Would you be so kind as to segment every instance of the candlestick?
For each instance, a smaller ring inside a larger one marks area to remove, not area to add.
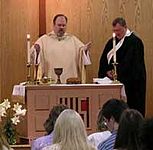
[[[30,34],[27,34],[27,62],[30,63]]]
[[[111,83],[115,84],[119,84],[120,83],[117,79],[117,67],[118,63],[117,62],[113,62],[115,63],[112,63],[114,68],[112,71],[113,78],[113,82]]]
[[[114,54],[113,55],[113,60],[115,64],[116,62],[116,46],[115,48],[116,44],[115,33],[113,33],[113,50]]]
[[[27,63],[27,80],[26,84],[30,84],[31,80],[31,64],[29,63]]]

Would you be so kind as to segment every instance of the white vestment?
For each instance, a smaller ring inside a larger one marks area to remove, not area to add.
[[[61,76],[61,81],[62,83],[66,83],[66,79],[72,77],[79,77],[82,81],[84,83],[86,79],[85,78],[85,69],[84,65],[88,65],[91,64],[89,54],[85,54],[85,49],[86,51],[87,46],[83,44],[80,40],[73,35],[66,33],[61,37],[57,37],[55,33],[52,31],[51,33],[47,34],[44,35],[37,40],[35,44],[39,44],[40,46],[40,53],[38,57],[39,69],[39,77],[43,77],[41,76],[44,75],[56,80],[57,76],[55,75],[54,68],[63,68],[63,72]],[[36,51],[34,47],[34,45],[31,49],[33,54],[36,60]]]

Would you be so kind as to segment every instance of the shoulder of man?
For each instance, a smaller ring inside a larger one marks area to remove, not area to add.
[[[114,146],[115,141],[116,137],[116,132],[113,132],[115,133],[111,133],[113,134],[109,136],[108,139],[107,139],[103,142],[98,145],[98,150],[111,150]]]
[[[45,34],[41,36],[38,38],[38,42],[39,41],[43,40],[48,37],[48,34]]]
[[[104,141],[100,143],[97,148],[99,149],[97,150],[105,150],[106,148],[106,141]]]
[[[73,38],[80,39],[78,38],[74,35],[70,33],[65,33],[65,36],[72,38]]]
[[[140,37],[137,32],[132,32],[131,36],[130,36],[133,40],[142,41]]]
[[[131,44],[134,45],[137,43],[138,44],[143,45],[143,42],[136,32],[132,32],[132,34],[130,36],[126,37]]]

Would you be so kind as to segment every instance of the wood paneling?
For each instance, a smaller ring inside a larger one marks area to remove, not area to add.
[[[46,33],[46,0],[39,0],[39,36],[41,36]]]
[[[151,32],[153,25],[153,0],[147,0],[146,1],[140,0],[46,0],[46,28],[47,32],[52,31],[52,19],[55,14],[60,13],[64,13],[68,18],[68,31],[74,34],[78,37],[85,43],[91,40],[93,44],[91,49],[92,65],[86,69],[88,69],[88,81],[91,82],[93,77],[97,77],[97,75],[99,64],[99,60],[105,44],[110,36],[112,35],[112,30],[111,23],[114,18],[118,16],[123,16],[127,21],[128,27],[136,32],[142,39],[144,43],[145,49],[145,58],[147,73],[147,93],[146,100],[147,116],[153,116],[153,111],[152,109],[153,105],[152,101],[153,97],[152,93],[153,89],[152,85],[153,81],[153,70],[152,63],[153,49],[152,51],[153,43],[153,36]],[[0,14],[2,25],[0,25],[0,30],[2,37],[2,43],[0,46],[0,51],[1,55],[0,64],[2,72],[0,74],[0,89],[1,87],[0,96],[5,97],[11,93],[12,85],[25,80],[26,74],[25,68],[26,62],[26,33],[30,33],[33,41],[37,39],[39,32],[39,0],[0,0],[1,9]]]
[[[1,29],[0,27],[2,37],[1,50],[0,48],[1,53],[0,66],[2,71],[0,75],[1,77],[1,98],[10,97],[12,90],[13,85],[25,80],[26,78],[26,62],[27,58],[26,47],[26,34],[28,33],[32,33],[32,37],[37,35],[38,33],[38,8],[38,4],[40,4],[36,1],[31,2],[31,0],[1,0],[1,17],[0,17],[2,22]]]

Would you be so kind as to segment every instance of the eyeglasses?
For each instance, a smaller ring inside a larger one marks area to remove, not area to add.
[[[103,119],[102,123],[106,128],[107,126],[107,120],[104,116]]]

